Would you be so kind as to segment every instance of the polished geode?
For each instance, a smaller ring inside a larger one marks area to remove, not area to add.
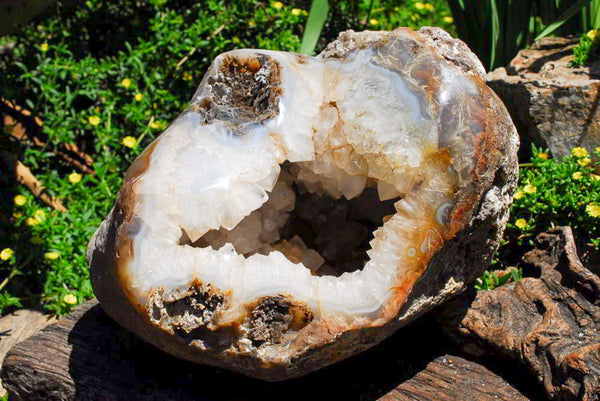
[[[317,57],[263,50],[235,50],[216,57],[186,110],[143,153],[129,169],[115,206],[90,243],[89,258],[94,290],[106,312],[124,326],[165,351],[189,360],[223,367],[266,380],[280,380],[304,374],[371,347],[415,317],[463,290],[487,265],[501,235],[517,176],[517,133],[503,105],[485,83],[482,65],[464,44],[436,28],[424,28],[417,32],[404,28],[389,32],[344,32]]]

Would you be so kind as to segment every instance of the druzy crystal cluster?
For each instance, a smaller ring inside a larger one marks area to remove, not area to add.
[[[115,206],[90,243],[89,257],[94,288],[103,307],[118,322],[160,348],[185,359],[216,365],[268,380],[280,380],[305,374],[376,344],[411,319],[457,293],[487,265],[502,232],[516,177],[516,132],[503,105],[485,84],[482,65],[464,44],[438,29],[426,28],[416,32],[404,28],[391,32],[345,32],[318,57],[262,50],[235,50],[216,57],[188,107],[143,153],[129,169]]]

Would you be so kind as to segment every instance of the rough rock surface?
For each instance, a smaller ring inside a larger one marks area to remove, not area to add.
[[[448,353],[447,344],[439,340],[441,334],[439,328],[422,320],[372,350],[331,367],[309,375],[303,378],[282,383],[268,383],[221,370],[182,361],[152,348],[112,321],[94,300],[78,308],[70,315],[13,348],[7,357],[6,368],[1,375],[8,385],[12,401],[56,401],[117,400],[140,401],[242,400],[308,400],[455,401],[459,399],[466,401],[528,401],[525,397],[499,376],[479,364]],[[406,343],[415,344],[410,350],[403,347]]]
[[[563,158],[572,147],[581,146],[587,148],[591,153],[595,147],[600,146],[600,60],[582,67],[568,67],[573,58],[572,49],[578,44],[577,39],[555,38],[544,38],[528,49],[522,49],[506,68],[501,67],[488,74],[487,83],[500,97],[507,107],[523,139],[524,150],[528,151],[531,143],[548,148],[555,157]]]
[[[345,32],[316,59],[284,53],[242,50],[221,55],[209,70],[189,109],[139,157],[128,172],[115,207],[91,241],[88,254],[94,290],[106,312],[119,323],[168,353],[189,360],[226,368],[271,381],[297,377],[372,347],[418,316],[459,293],[486,268],[501,238],[517,179],[517,133],[500,99],[485,85],[482,65],[463,43],[434,27],[415,32],[403,27],[393,32]],[[314,238],[281,237],[291,225],[310,232],[302,221],[318,206],[335,203],[348,230],[330,235],[330,239],[352,240],[350,232],[369,231],[352,220],[349,201],[367,202],[368,191],[377,191],[380,210],[393,200],[396,214],[376,216],[382,225],[374,229],[365,267],[332,274],[318,267],[333,254],[342,255]],[[326,198],[302,204],[312,196]]]
[[[577,255],[571,229],[566,226],[539,235],[536,240],[538,248],[527,253],[523,260],[529,270],[539,271],[539,278],[528,277],[515,284],[505,285],[491,291],[480,291],[469,307],[458,299],[442,313],[448,318],[454,313],[454,319],[446,320],[446,325],[465,352],[480,357],[490,354],[517,362],[528,369],[550,399],[563,401],[578,400],[591,401],[600,399],[600,277],[592,273],[582,265]],[[461,322],[457,326],[456,317]]]

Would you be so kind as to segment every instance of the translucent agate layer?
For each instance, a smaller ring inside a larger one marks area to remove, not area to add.
[[[393,32],[345,32],[317,58],[264,50],[235,50],[216,57],[188,107],[144,152],[129,169],[115,207],[90,244],[90,262],[94,288],[103,306],[117,321],[155,345],[182,358],[236,370],[262,379],[277,380],[298,376],[351,355],[380,341],[407,321],[459,291],[484,268],[500,237],[516,178],[516,134],[504,107],[483,81],[483,68],[463,44],[437,29],[399,29]]]

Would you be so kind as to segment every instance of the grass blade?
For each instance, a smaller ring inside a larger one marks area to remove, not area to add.
[[[327,19],[329,11],[329,4],[328,0],[313,0],[311,6],[304,32],[303,34],[300,53],[311,55],[313,54],[321,34],[321,32]]]
[[[590,0],[579,0],[573,4],[562,14],[552,23],[547,26],[535,39],[536,41],[545,37],[552,33],[580,11]]]

